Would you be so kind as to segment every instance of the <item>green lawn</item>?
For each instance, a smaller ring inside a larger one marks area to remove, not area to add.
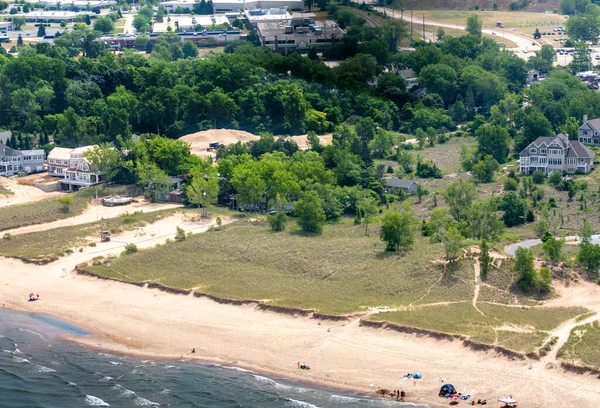
[[[72,204],[68,212],[63,212],[58,197],[42,200],[30,203],[3,207],[0,212],[0,231],[36,224],[46,223],[74,216],[82,213],[95,196],[96,192],[96,188],[91,188],[68,195],[72,198]],[[126,186],[114,186],[108,187],[98,186],[97,190],[99,196],[104,196],[114,194],[128,194],[133,189]]]
[[[573,359],[585,365],[600,368],[600,348],[598,347],[600,343],[600,322],[597,321],[591,324],[579,326],[573,329],[568,340],[559,352],[560,356],[567,360]]]
[[[404,256],[384,252],[384,245],[375,231],[368,237],[364,237],[364,226],[355,226],[349,222],[326,227],[321,236],[306,236],[294,230],[277,233],[271,232],[264,221],[241,220],[219,231],[195,235],[185,241],[145,250],[136,255],[132,255],[112,261],[110,269],[103,266],[89,267],[92,272],[121,279],[137,281],[156,281],[168,286],[188,289],[193,288],[219,296],[240,299],[268,299],[272,304],[318,310],[325,313],[348,313],[362,311],[375,306],[401,306],[417,300],[426,293],[428,287],[435,283],[443,273],[441,267],[432,264],[431,259],[442,256],[443,248],[441,244],[429,245],[426,240],[418,239],[412,251]]]
[[[437,167],[441,169],[445,174],[459,172],[461,171],[460,154],[460,150],[462,145],[470,146],[476,144],[476,139],[472,137],[466,136],[464,137],[453,137],[443,144],[438,144],[433,147],[425,146],[422,150],[418,149],[418,145],[414,145],[415,149],[410,151],[416,159],[419,154],[424,160],[433,160]]]
[[[64,255],[68,251],[77,246],[85,246],[92,242],[98,242],[100,231],[109,231],[114,234],[122,230],[130,230],[147,224],[153,223],[166,216],[174,213],[181,209],[170,209],[146,213],[137,212],[124,214],[116,218],[106,219],[91,223],[58,228],[43,231],[14,235],[7,239],[0,238],[0,255],[7,256],[17,256],[32,260],[41,259],[54,259]],[[88,237],[96,237],[91,241],[87,241]]]

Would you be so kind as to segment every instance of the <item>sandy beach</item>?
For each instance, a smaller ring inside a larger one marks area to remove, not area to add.
[[[412,393],[412,400],[436,406],[447,406],[449,401],[437,397],[442,379],[455,385],[458,391],[491,402],[501,397],[511,395],[520,402],[519,406],[536,408],[562,406],[595,407],[600,391],[600,382],[594,377],[566,373],[559,368],[547,369],[544,362],[530,361],[512,361],[492,353],[476,352],[464,347],[460,342],[441,341],[379,329],[360,327],[358,317],[346,322],[330,322],[258,310],[253,306],[236,306],[223,304],[204,298],[171,294],[152,289],[68,273],[63,278],[62,269],[72,271],[75,266],[96,256],[120,252],[123,244],[115,242],[109,245],[86,249],[44,266],[26,264],[16,259],[0,258],[0,303],[9,309],[47,313],[74,323],[93,332],[93,336],[70,338],[86,346],[134,355],[173,359],[191,359],[237,366],[274,376],[314,383],[334,388],[344,388],[371,395],[379,388],[398,389]],[[147,236],[135,237],[131,231],[117,241],[135,241],[139,247],[151,246],[175,235],[173,225],[182,225],[187,231],[202,232],[212,226],[210,222],[201,225],[181,219],[168,218],[145,228]],[[562,290],[600,298],[600,287],[591,285]],[[421,372],[425,378],[416,382],[402,379],[403,375],[410,372]],[[311,365],[311,371],[297,370],[298,360]],[[40,293],[40,301],[28,302],[29,292]],[[188,352],[193,348],[197,349],[194,355]]]

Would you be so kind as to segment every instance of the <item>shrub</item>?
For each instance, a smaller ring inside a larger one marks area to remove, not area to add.
[[[90,247],[96,247],[96,243],[95,242],[91,242],[87,245]]]
[[[518,181],[513,178],[507,177],[509,178],[505,178],[503,184],[504,190],[509,191],[516,191],[518,187]]]
[[[549,182],[555,187],[556,187],[560,184],[562,180],[562,176],[560,172],[551,172],[549,176]]]
[[[68,213],[71,205],[72,203],[72,198],[69,196],[63,196],[58,199],[58,201],[61,207],[61,211],[65,212],[63,213]]]
[[[537,170],[539,171],[535,171],[532,176],[532,181],[533,179],[534,184],[543,184],[544,182],[545,177],[543,173],[544,172]]]
[[[3,239],[5,240],[9,240],[11,239],[11,235],[10,233],[6,233],[3,235]]]
[[[550,208],[556,208],[557,206],[557,205],[555,197],[550,197],[549,200],[549,204]]]
[[[222,224],[222,220],[218,215],[216,218],[216,224],[220,227]]]
[[[431,178],[442,179],[442,171],[431,161],[427,162],[419,162],[417,165],[417,169],[416,173],[418,177],[423,178]]]
[[[136,245],[132,243],[130,243],[125,246],[125,252],[124,250],[123,254],[133,254],[138,252],[138,249]]]
[[[182,227],[177,226],[176,229],[176,233],[175,238],[174,238],[176,242],[181,242],[186,240],[187,236],[185,232]]]
[[[283,212],[278,212],[270,216],[268,214],[267,219],[272,231],[277,232],[284,231],[286,227],[287,217],[287,215]]]

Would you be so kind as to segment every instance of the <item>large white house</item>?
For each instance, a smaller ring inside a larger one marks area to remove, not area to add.
[[[63,178],[58,181],[62,189],[69,190],[76,190],[98,184],[102,181],[102,173],[92,171],[90,164],[84,153],[94,148],[94,146],[86,146],[73,149],[56,147],[48,154],[47,165],[49,175]]]
[[[44,150],[19,150],[11,148],[0,142],[0,176],[12,176],[21,173],[33,173],[43,171],[45,154]]]
[[[588,120],[587,115],[583,115],[583,124],[578,130],[578,139],[580,142],[595,146],[600,146],[600,119],[596,119]]]
[[[570,174],[579,173],[588,173],[593,169],[594,153],[580,141],[569,140],[567,135],[560,134],[555,137],[539,137],[520,152],[520,174],[532,174],[536,171],[540,171],[546,175],[555,172],[565,172]]]

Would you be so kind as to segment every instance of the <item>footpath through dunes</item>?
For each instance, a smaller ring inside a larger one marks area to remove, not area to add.
[[[37,201],[48,198],[57,197],[63,194],[60,192],[45,192],[38,188],[33,186],[23,185],[18,185],[16,178],[10,178],[0,177],[0,208],[13,205]],[[3,190],[7,190],[13,194],[5,195],[1,194]]]

